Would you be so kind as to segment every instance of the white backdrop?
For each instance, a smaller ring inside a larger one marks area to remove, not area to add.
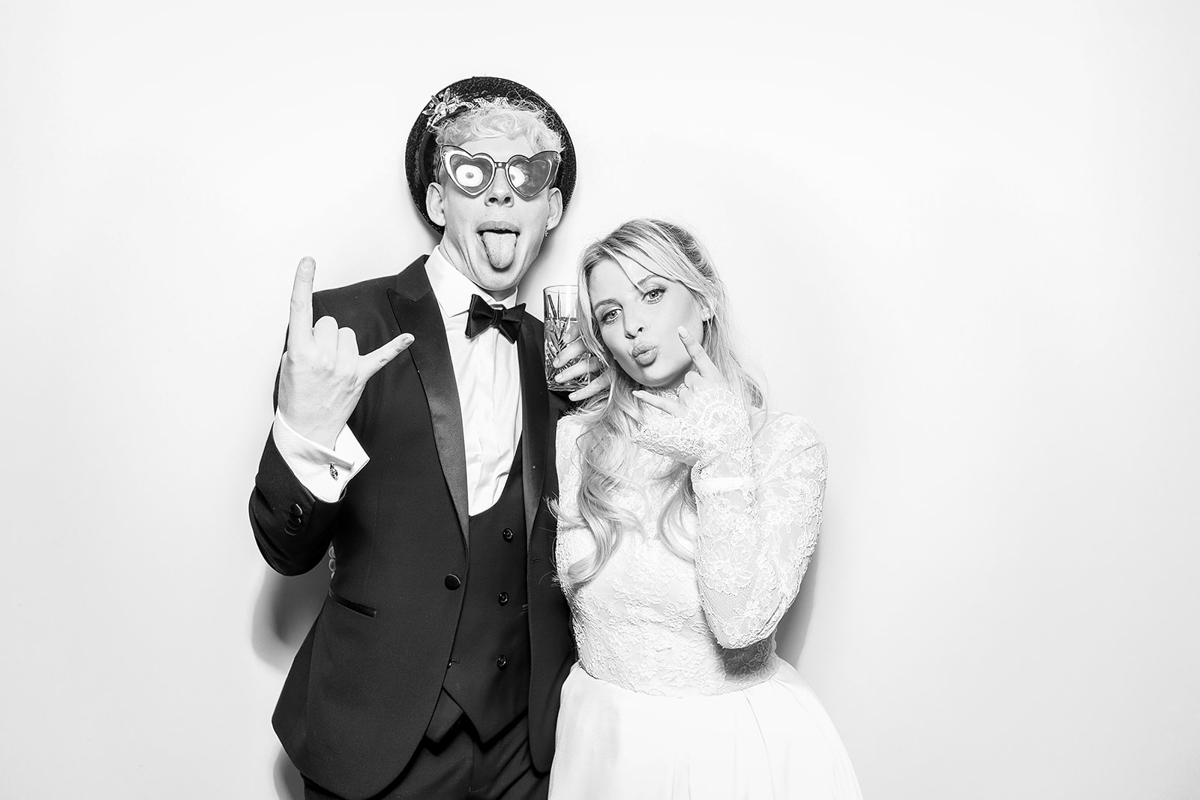
[[[430,93],[468,74],[500,74],[533,86],[561,111],[579,148],[578,193],[522,294],[568,279],[582,245],[632,215],[659,214],[695,228],[729,281],[745,342],[770,380],[774,406],[808,416],[826,436],[832,460],[823,543],[779,642],[829,708],[870,799],[1053,798],[1181,800],[1200,797],[1200,525],[1196,524],[1200,407],[1200,8],[1193,2],[790,3],[736,2],[734,11],[623,0],[587,15],[563,5],[448,4],[436,13],[389,2],[333,4],[24,2],[0,6],[0,261],[3,271],[4,550],[8,565],[0,585],[0,798],[295,798],[298,783],[269,726],[275,698],[328,573],[287,580],[270,573],[256,551],[244,509],[271,414],[270,394],[296,261],[316,256],[318,289],[395,271],[433,246],[403,186],[403,138]]]

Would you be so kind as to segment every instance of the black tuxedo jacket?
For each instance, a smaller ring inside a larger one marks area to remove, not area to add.
[[[321,503],[298,482],[269,436],[248,507],[256,541],[267,563],[285,575],[301,574],[322,561],[331,542],[336,552],[336,570],[323,608],[295,657],[272,721],[288,756],[307,777],[349,799],[375,794],[398,776],[418,745],[434,711],[449,660],[464,592],[447,588],[447,575],[467,575],[467,484],[460,404],[442,318],[421,257],[398,275],[314,294],[314,319],[328,314],[355,331],[361,352],[370,352],[405,331],[414,335],[414,343],[370,380],[348,424],[372,459],[337,503]],[[554,430],[565,403],[546,389],[543,371],[543,326],[526,313],[518,341],[523,413],[523,483],[527,528],[529,625],[532,654],[529,699],[529,735],[533,763],[547,771],[552,757],[560,687],[574,658],[566,602],[553,578],[554,519],[542,498],[556,495]]]

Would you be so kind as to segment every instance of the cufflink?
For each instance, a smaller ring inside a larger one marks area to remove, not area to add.
[[[331,478],[335,480],[339,478],[339,473],[336,467],[333,463],[329,463],[329,471]]]

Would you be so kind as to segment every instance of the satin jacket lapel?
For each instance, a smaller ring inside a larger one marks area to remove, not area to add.
[[[519,341],[519,364],[521,376],[522,398],[523,479],[527,536],[531,535],[535,517],[541,498],[545,477],[547,444],[549,429],[549,400],[544,371],[543,341],[538,337],[534,321],[527,315],[522,325]]]
[[[388,292],[392,307],[401,331],[413,334],[415,339],[408,349],[421,380],[426,396],[443,473],[446,479],[466,545],[469,520],[463,422],[454,371],[439,305],[429,283],[422,256],[397,277],[396,289]]]

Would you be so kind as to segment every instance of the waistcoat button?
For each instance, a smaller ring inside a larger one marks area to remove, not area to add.
[[[512,529],[505,527],[502,532],[502,536],[505,540],[510,542],[514,539],[514,534]]]
[[[456,574],[448,574],[445,578],[444,583],[447,589],[452,590],[458,589],[462,583],[461,579]]]
[[[507,592],[501,591],[498,596],[498,601],[500,605],[506,605],[509,600],[509,596]]]
[[[507,663],[507,659],[505,655],[500,655],[496,660],[496,664],[497,668],[502,669],[506,667]]]

